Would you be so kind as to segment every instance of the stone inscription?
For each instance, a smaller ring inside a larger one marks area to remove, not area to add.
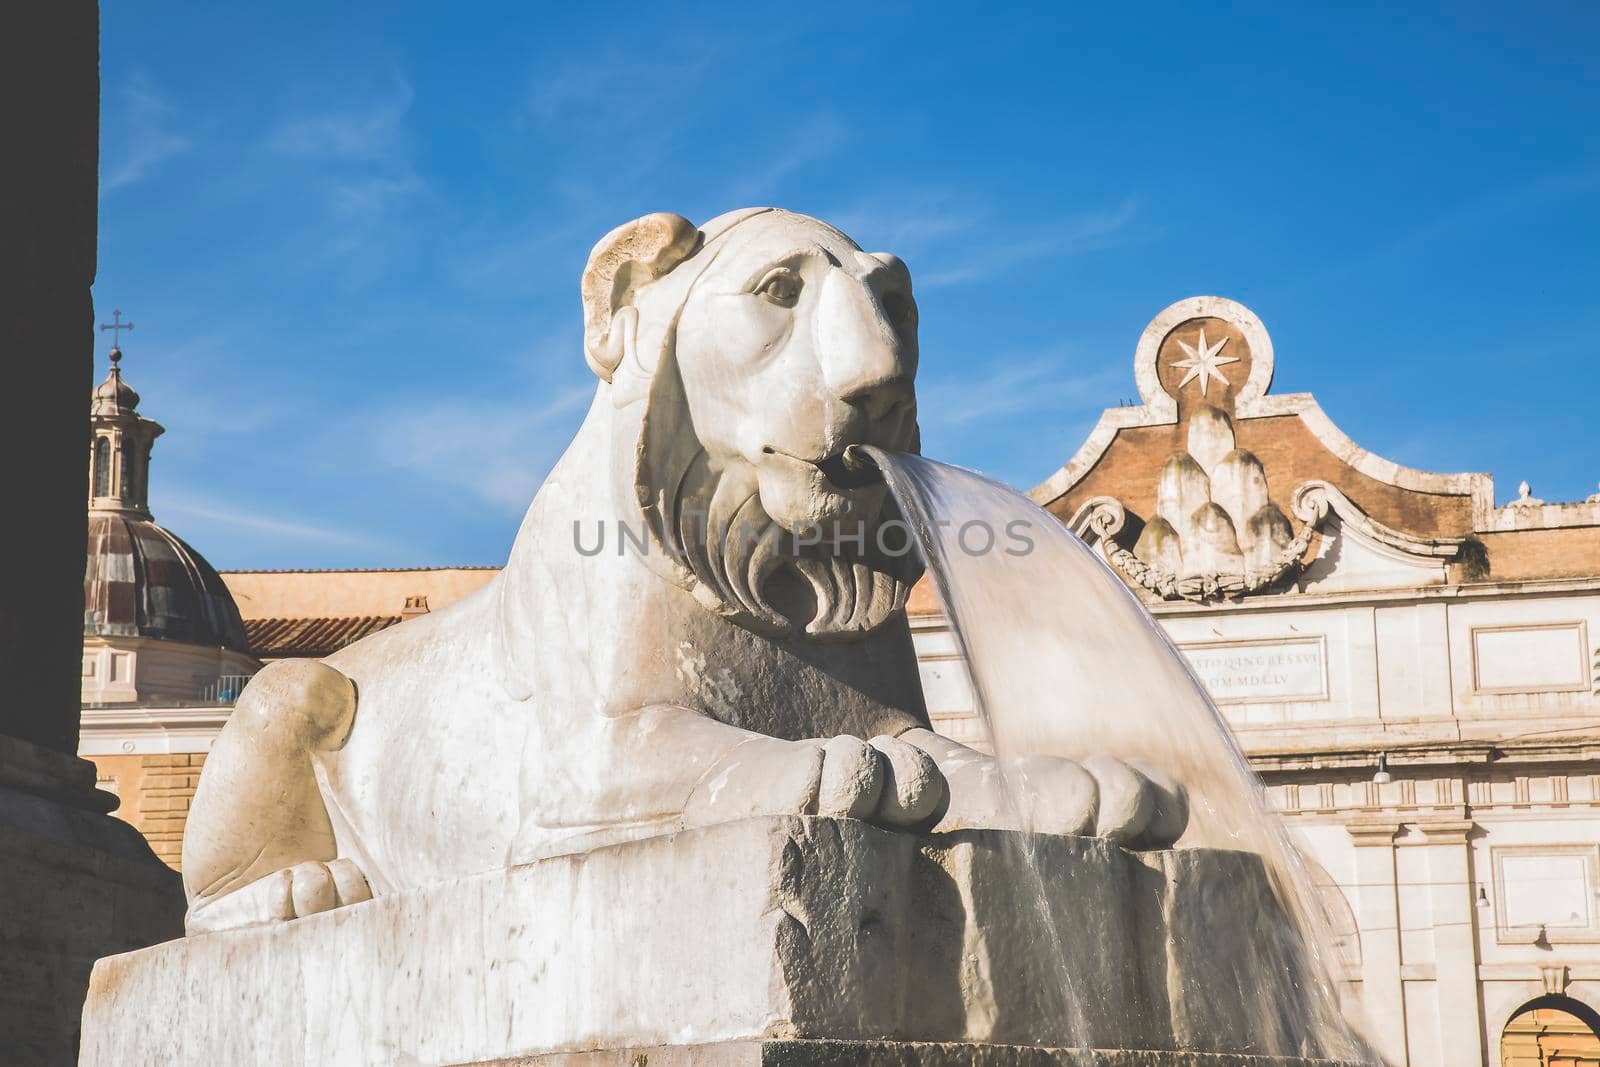
[[[1302,638],[1180,646],[1200,679],[1218,703],[1235,703],[1258,701],[1318,700],[1327,698],[1325,647],[1322,637]]]

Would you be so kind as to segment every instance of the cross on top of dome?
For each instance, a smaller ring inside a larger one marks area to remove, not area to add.
[[[121,359],[120,340],[120,332],[125,330],[131,331],[136,327],[132,320],[124,324],[121,320],[122,312],[118,309],[113,310],[113,324],[100,324],[99,329],[103,332],[108,330],[113,332],[112,361],[116,362]]]
[[[113,323],[99,325],[100,331],[113,331],[113,346],[109,352],[110,366],[107,378],[94,390],[92,414],[98,416],[110,416],[131,413],[136,409],[140,398],[138,393],[122,379],[119,363],[123,356],[120,346],[120,332],[133,329],[135,325],[131,321],[123,323],[120,308],[113,311]]]

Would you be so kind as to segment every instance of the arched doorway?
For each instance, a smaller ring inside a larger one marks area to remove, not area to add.
[[[1501,1040],[1501,1067],[1600,1067],[1600,1013],[1579,1001],[1561,995],[1547,995],[1528,1002],[1512,1016],[1504,1029]]]

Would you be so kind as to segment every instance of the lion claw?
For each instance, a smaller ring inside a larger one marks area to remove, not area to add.
[[[371,899],[372,894],[368,881],[357,865],[345,857],[326,861],[308,861],[286,867],[224,895],[198,900],[191,907],[185,921],[187,932],[193,934],[289,921]]]

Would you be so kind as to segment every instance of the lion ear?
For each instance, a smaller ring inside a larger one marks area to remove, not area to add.
[[[627,329],[613,329],[618,312],[629,306],[636,290],[662,277],[693,253],[700,243],[700,232],[689,220],[672,213],[651,213],[614,229],[597,243],[590,255],[582,277],[581,290],[585,320],[584,346],[587,362],[598,377],[609,382],[624,354]]]

